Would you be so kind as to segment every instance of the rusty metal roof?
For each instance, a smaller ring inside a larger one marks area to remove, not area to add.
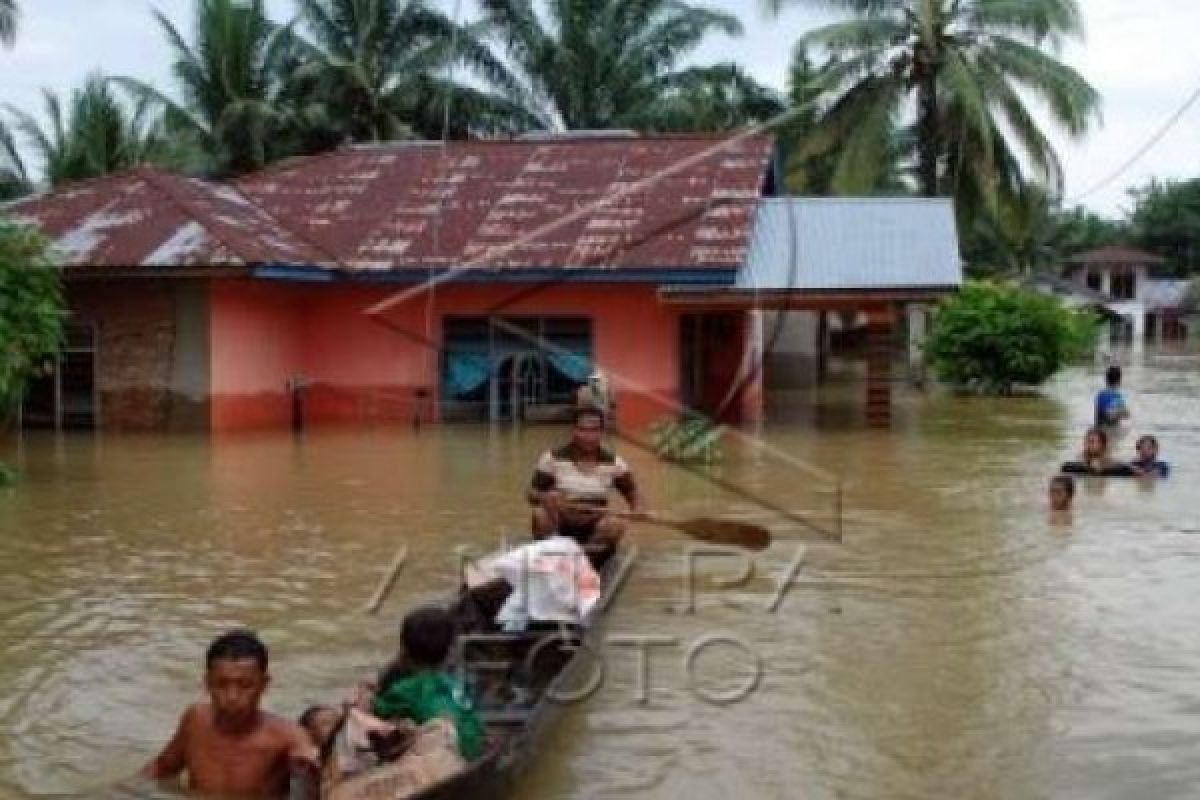
[[[433,269],[451,267],[512,268],[626,267],[659,268],[737,267],[745,256],[755,206],[765,184],[772,145],[769,136],[720,137],[680,136],[636,138],[567,135],[551,139],[400,143],[350,148],[284,165],[244,178],[237,188],[314,242],[335,254],[351,270]]]
[[[241,266],[268,263],[332,265],[335,260],[288,230],[234,188],[187,178],[151,168],[141,168],[60,188],[50,193],[14,203],[2,209],[10,215],[37,225],[53,239],[64,266],[137,268],[142,267]]]
[[[37,223],[57,241],[67,265],[96,267],[251,266],[335,267],[361,273],[472,267],[484,269],[533,268],[737,269],[746,256],[756,205],[767,179],[773,141],[767,135],[636,137],[594,134],[533,139],[395,143],[345,148],[328,154],[289,161],[225,186],[143,168],[67,187],[11,205],[8,212]]]

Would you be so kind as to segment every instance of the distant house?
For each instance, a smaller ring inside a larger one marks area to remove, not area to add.
[[[1136,349],[1140,349],[1146,341],[1152,314],[1150,303],[1154,293],[1152,271],[1166,262],[1158,256],[1125,246],[1108,246],[1069,257],[1063,272],[1064,278],[1077,289],[1103,297],[1105,309],[1111,314],[1110,330],[1113,340],[1128,342]]]
[[[776,189],[773,142],[760,135],[643,137],[611,132],[507,140],[397,143],[355,147],[288,162],[224,185],[143,168],[71,186],[0,209],[44,229],[60,249],[72,318],[67,350],[23,404],[25,422],[132,430],[284,428],[303,425],[456,420],[505,421],[561,414],[592,370],[607,372],[621,426],[640,425],[685,406],[734,422],[755,420],[762,414],[761,311],[779,304],[869,312],[879,342],[889,339],[899,303],[943,295],[961,281],[952,219],[940,245],[955,267],[934,285],[908,285],[926,264],[915,251],[905,271],[892,268],[907,256],[852,249],[867,230],[886,223],[867,208],[842,207],[833,218],[812,217],[812,241],[854,254],[854,270],[823,259],[804,262],[804,284],[771,284],[786,252],[763,240],[784,231],[768,198]],[[873,422],[887,424],[886,365],[876,358],[870,396]],[[800,251],[811,254],[801,229]]]
[[[1152,280],[1148,288],[1145,301],[1147,315],[1146,334],[1150,340],[1162,342],[1176,342],[1188,340],[1189,335],[1189,327],[1192,323],[1191,316],[1186,308],[1186,301],[1191,282],[1187,280]]]

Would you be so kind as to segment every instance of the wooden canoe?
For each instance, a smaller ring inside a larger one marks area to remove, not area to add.
[[[619,593],[633,563],[632,549],[621,549],[601,569],[602,595],[582,627],[521,634],[481,634],[461,642],[462,671],[471,687],[487,732],[488,746],[484,754],[461,771],[412,795],[401,788],[406,782],[396,764],[387,764],[338,784],[328,769],[320,791],[320,800],[394,800],[398,795],[408,800],[500,800],[509,796],[514,785],[532,762],[545,736],[560,716],[567,703],[563,702],[593,677],[600,645],[602,619]]]

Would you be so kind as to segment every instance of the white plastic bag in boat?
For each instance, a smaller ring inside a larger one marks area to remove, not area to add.
[[[486,559],[479,566],[485,574],[504,579],[514,589],[497,615],[496,621],[507,630],[523,630],[530,621],[553,622],[580,624],[600,598],[600,580],[583,549],[573,538],[553,536]]]

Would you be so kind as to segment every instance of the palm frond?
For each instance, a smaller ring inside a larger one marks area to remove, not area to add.
[[[0,0],[0,45],[12,46],[15,41],[18,23],[19,9],[15,0]]]

